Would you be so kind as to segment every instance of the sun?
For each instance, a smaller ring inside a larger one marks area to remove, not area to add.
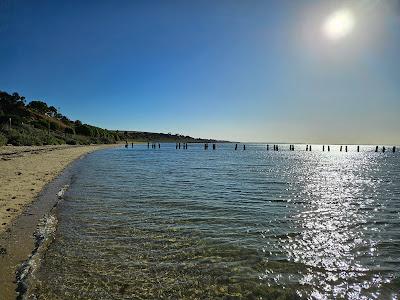
[[[341,9],[336,11],[329,15],[323,24],[322,29],[324,36],[331,40],[338,40],[343,38],[349,35],[353,31],[355,24],[355,19],[354,15],[351,10],[347,9]]]

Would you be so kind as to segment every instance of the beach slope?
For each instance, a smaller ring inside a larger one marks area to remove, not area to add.
[[[108,146],[102,145],[78,146],[58,145],[56,146],[19,146],[21,147],[8,146],[0,147],[0,234],[5,231],[11,222],[22,213],[25,207],[32,202],[45,185],[53,179],[70,163],[74,160],[85,154]]]

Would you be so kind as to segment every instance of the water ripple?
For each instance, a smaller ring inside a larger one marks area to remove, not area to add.
[[[56,239],[46,254],[31,292],[41,299],[133,299],[177,298],[182,299],[337,299],[398,299],[400,288],[400,158],[398,153],[374,153],[372,148],[361,152],[320,151],[266,151],[266,145],[248,145],[245,151],[233,151],[232,145],[219,145],[216,151],[204,151],[201,145],[190,145],[188,150],[175,150],[175,145],[162,144],[161,149],[151,150],[139,145],[132,149],[113,149],[93,153],[79,163],[75,180],[59,209],[59,226]]]

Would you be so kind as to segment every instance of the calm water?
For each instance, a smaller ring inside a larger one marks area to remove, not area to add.
[[[59,221],[54,242],[50,245],[34,278],[33,293],[40,299],[242,299],[334,299],[399,299],[400,283],[400,153],[375,153],[371,147],[362,147],[360,154],[350,147],[348,153],[340,152],[334,146],[331,152],[323,152],[315,145],[312,152],[301,151],[298,145],[295,152],[284,151],[288,146],[281,145],[279,152],[267,151],[265,145],[248,145],[246,150],[233,151],[234,145],[219,145],[217,150],[204,151],[201,145],[189,145],[189,150],[175,150],[175,144],[163,144],[160,149],[152,150],[141,144],[128,149],[121,148],[95,152],[79,162],[74,180],[58,210]]]

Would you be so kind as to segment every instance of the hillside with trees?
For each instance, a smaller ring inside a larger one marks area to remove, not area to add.
[[[109,130],[83,123],[79,120],[74,121],[63,115],[53,106],[39,100],[35,100],[27,103],[25,98],[17,93],[10,94],[0,90],[0,145],[43,145],[66,144],[74,145],[83,144],[106,144],[129,141],[148,142],[215,142],[215,140],[196,139],[189,136],[185,136],[177,134],[153,133],[149,132]]]

